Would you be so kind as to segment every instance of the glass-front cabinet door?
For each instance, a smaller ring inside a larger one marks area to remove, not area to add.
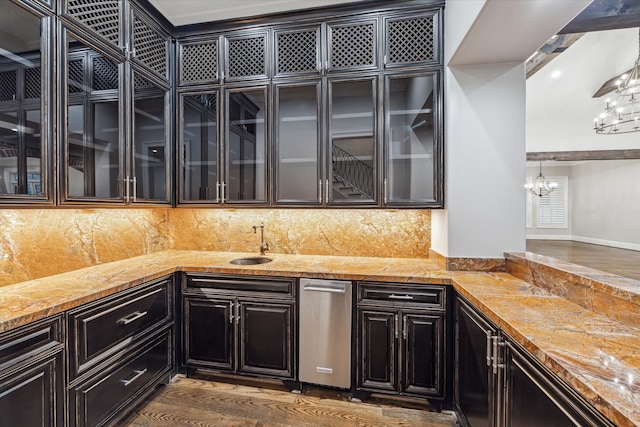
[[[181,94],[180,99],[181,142],[179,151],[181,170],[179,179],[180,197],[180,202],[189,203],[197,202],[212,203],[220,203],[220,192],[219,165],[218,161],[219,155],[218,133],[219,129],[219,102],[220,98],[218,89],[202,93],[194,94]]]
[[[329,80],[329,92],[328,113],[329,121],[328,152],[329,162],[328,175],[325,180],[327,203],[337,205],[344,204],[353,205],[374,203],[376,199],[377,153],[376,148],[377,144],[376,95],[377,78],[373,77],[359,80]]]
[[[261,204],[267,202],[267,140],[268,130],[266,125],[267,111],[267,89],[264,85],[259,87],[231,89],[226,90],[225,152],[226,162],[225,179],[221,186],[221,196],[222,202],[230,204]]]
[[[385,83],[385,123],[386,129],[385,154],[384,205],[409,205],[436,206],[442,203],[439,180],[442,175],[438,168],[441,151],[440,133],[438,123],[440,101],[438,95],[438,75],[434,73],[423,73],[414,75],[399,75],[387,76]]]
[[[66,191],[66,200],[117,200],[122,197],[121,174],[123,167],[123,142],[121,104],[119,88],[120,63],[96,51],[66,32],[66,101],[64,151],[64,180]]]
[[[310,205],[322,203],[323,187],[320,162],[321,154],[320,108],[321,82],[316,80],[308,83],[298,83],[280,84],[275,87],[276,165],[275,200],[277,204],[299,204]]]
[[[0,0],[0,89],[0,203],[50,203],[54,200],[51,188],[51,142],[50,125],[52,108],[56,105],[52,97],[50,80],[51,68],[50,53],[48,41],[52,36],[50,18],[43,18],[31,11],[7,0]]]
[[[136,71],[133,71],[134,92],[132,126],[133,167],[130,168],[132,175],[125,178],[125,183],[129,182],[133,191],[129,198],[131,202],[147,201],[154,202],[166,202],[170,200],[169,191],[170,187],[169,178],[169,154],[170,156],[168,119],[169,103],[169,90],[160,86]]]

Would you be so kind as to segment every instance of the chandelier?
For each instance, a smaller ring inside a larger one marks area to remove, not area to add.
[[[534,182],[529,182],[525,184],[525,189],[529,191],[533,194],[539,197],[547,196],[552,192],[558,187],[558,183],[547,180],[542,173],[541,162],[540,163],[540,168],[539,175],[536,177]]]
[[[620,134],[636,132],[640,131],[640,78],[639,74],[640,62],[640,28],[639,30],[639,53],[633,67],[629,72],[622,75],[615,83],[616,87],[615,91],[616,99],[607,98],[604,112],[599,117],[594,119],[594,129],[597,134]]]

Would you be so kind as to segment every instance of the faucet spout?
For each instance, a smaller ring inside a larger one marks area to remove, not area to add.
[[[260,228],[260,247],[259,247],[261,255],[265,255],[266,251],[270,250],[269,244],[268,243],[264,241],[264,230],[265,226],[263,222],[258,226],[253,226],[253,229],[254,233],[257,233],[257,229]]]

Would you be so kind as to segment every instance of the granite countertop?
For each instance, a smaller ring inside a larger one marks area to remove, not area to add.
[[[229,260],[256,254],[194,251],[164,251],[7,286],[0,288],[0,332],[58,313],[176,271],[303,277],[421,283],[450,284],[511,337],[562,378],[614,423],[620,426],[640,426],[640,330],[610,317],[587,309],[544,288],[506,273],[452,272],[444,270],[433,260],[423,259],[373,258],[268,254],[274,262],[250,266],[232,265]]]

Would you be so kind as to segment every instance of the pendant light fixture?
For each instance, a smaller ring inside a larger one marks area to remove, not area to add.
[[[551,193],[558,187],[558,183],[547,180],[542,173],[542,161],[540,164],[539,175],[535,178],[534,182],[526,183],[524,188],[529,191],[533,194],[539,197],[547,196]]]
[[[639,32],[638,57],[635,62],[633,67],[628,73],[621,75],[619,79],[615,82],[616,87],[615,92],[616,99],[606,98],[604,112],[599,117],[594,119],[594,129],[597,134],[622,134],[636,132],[640,131],[640,78],[639,74],[640,62],[640,27]]]

